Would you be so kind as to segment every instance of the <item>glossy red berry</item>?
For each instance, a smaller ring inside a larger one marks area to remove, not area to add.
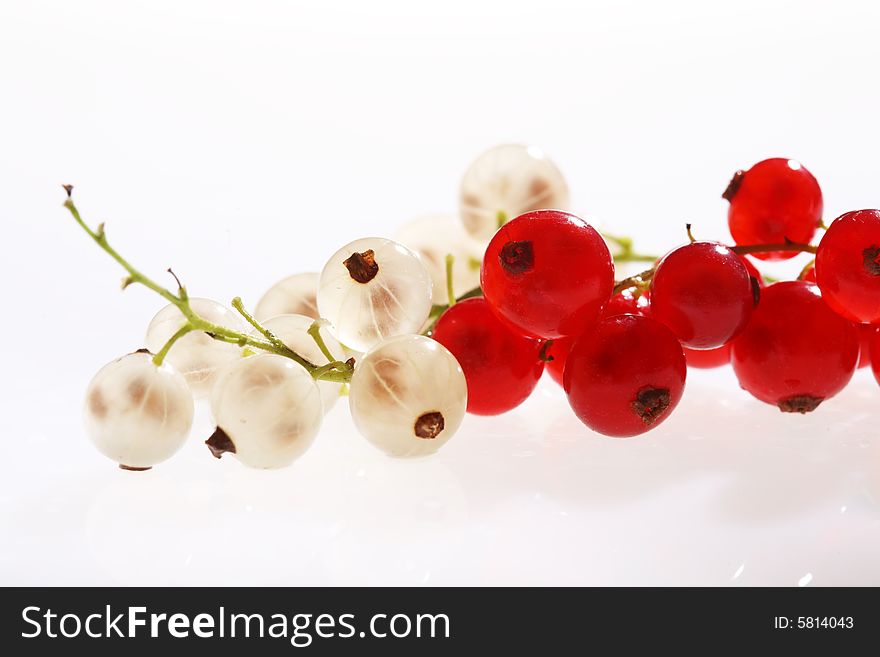
[[[729,343],[716,348],[705,350],[693,350],[683,346],[683,349],[688,367],[700,369],[709,369],[719,367],[730,364],[730,356],[731,348]]]
[[[778,406],[782,411],[806,413],[813,410],[823,401],[833,396],[845,387],[854,372],[859,354],[858,334],[853,324],[832,311],[823,300],[818,286],[804,281],[785,281],[767,287],[745,330],[732,344],[731,362],[741,387],[762,401]]]
[[[880,322],[880,210],[861,210],[847,213],[832,222],[818,246],[815,268],[816,279],[826,303],[837,312],[851,321],[870,323]]]
[[[618,315],[601,321],[577,339],[569,354],[565,368],[564,385],[571,407],[585,425],[602,434],[619,437],[633,436],[648,431],[666,419],[679,402],[685,385],[686,373],[685,359],[679,342],[668,328],[651,318],[633,315]]]
[[[468,389],[467,411],[478,415],[496,415],[513,409],[529,396],[540,378],[544,367],[543,361],[539,359],[540,344],[537,340],[515,333],[493,313],[484,298],[474,298],[457,303],[443,313],[432,332],[432,338],[444,345],[457,359],[464,373]]]
[[[499,315],[525,333],[544,338],[557,338],[567,335],[576,335],[595,322],[602,307],[609,301],[614,283],[614,273],[610,252],[598,232],[582,220],[568,213],[554,210],[539,210],[521,215],[503,226],[494,236],[485,253],[481,273],[482,288],[487,301]]]
[[[670,328],[684,346],[693,349],[712,349],[727,343],[744,328],[759,297],[759,284],[753,280],[742,259],[727,247],[715,242],[695,242],[677,248],[665,256],[658,265],[651,284],[651,311],[653,317]]]
[[[753,263],[745,256],[740,256],[740,257],[750,276],[755,282],[759,288],[764,288],[766,284],[762,275]]]
[[[869,356],[869,360],[873,374],[878,383],[880,383],[880,331],[875,331],[870,338],[867,350]]]
[[[873,337],[880,327],[873,324],[864,324],[857,322],[853,322],[859,334],[860,350],[857,368],[863,368],[867,366],[871,363],[870,345]],[[816,267],[810,267],[803,276],[801,280],[816,283]]]
[[[650,291],[645,291],[640,293],[633,288],[629,288],[613,296],[609,302],[600,313],[600,318],[606,318],[622,314],[650,315]],[[551,358],[545,366],[550,375],[559,385],[563,385],[563,376],[566,359],[574,340],[571,336],[554,339],[546,354]]]
[[[723,195],[730,203],[728,214],[729,228],[735,242],[740,245],[753,244],[782,244],[787,240],[807,244],[813,237],[822,217],[823,203],[821,189],[812,174],[797,161],[784,158],[773,158],[759,162],[747,171],[737,171]],[[754,255],[759,259],[776,260],[786,259],[795,256],[795,252],[773,252]]]

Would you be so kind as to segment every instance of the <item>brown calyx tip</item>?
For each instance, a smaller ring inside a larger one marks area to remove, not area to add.
[[[806,414],[815,410],[825,398],[808,395],[796,395],[779,401],[777,404],[781,412]]]
[[[205,442],[214,457],[219,459],[225,453],[236,453],[236,449],[234,443],[226,432],[218,426],[213,434]]]
[[[751,289],[753,300],[754,306],[758,306],[760,301],[761,293],[761,287],[759,282],[756,277],[750,276]]]
[[[375,253],[371,249],[361,253],[355,252],[349,257],[343,263],[348,270],[352,279],[360,283],[365,284],[372,280],[378,273],[379,267],[375,260]]]
[[[872,276],[880,276],[880,246],[876,245],[872,245],[862,250],[864,269]]]
[[[442,432],[445,426],[445,421],[443,415],[437,411],[423,413],[416,421],[414,427],[414,432],[417,437],[424,439],[434,439]]]
[[[729,202],[732,200],[740,187],[743,181],[745,173],[743,170],[739,170],[734,173],[727,187],[722,194],[721,197]]]
[[[66,193],[68,198],[71,198],[73,189],[74,189],[73,185],[67,184],[63,184],[62,186]]]
[[[149,349],[145,348],[140,348],[130,353],[133,354],[152,354]]]
[[[499,259],[501,264],[505,271],[512,275],[517,276],[529,271],[534,267],[534,255],[533,246],[531,241],[508,241],[501,249],[499,253]]]
[[[119,467],[121,470],[135,472],[140,472],[147,471],[153,468],[150,466],[144,467],[130,466],[123,464],[119,464]]]
[[[631,407],[636,414],[641,418],[646,425],[650,426],[659,418],[670,405],[670,394],[668,388],[657,388],[645,387],[638,391],[635,399],[631,403]]]

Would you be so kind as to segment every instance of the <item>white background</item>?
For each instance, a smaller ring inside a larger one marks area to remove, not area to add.
[[[880,584],[880,443],[877,436],[880,389],[864,370],[844,393],[807,417],[785,416],[740,392],[730,371],[692,374],[680,409],[666,424],[642,438],[616,442],[588,432],[572,415],[560,390],[546,380],[528,403],[506,417],[467,419],[461,433],[435,458],[410,463],[387,460],[354,433],[344,403],[336,406],[314,448],[289,470],[249,472],[233,459],[213,460],[201,443],[212,427],[202,412],[191,443],[176,459],[143,475],[121,472],[90,447],[80,425],[83,388],[100,365],[141,345],[145,325],[162,304],[145,289],[117,290],[121,271],[83,235],[62,208],[61,183],[75,183],[78,205],[90,222],[105,221],[111,241],[143,269],[157,275],[172,264],[194,294],[227,301],[239,293],[251,306],[268,285],[286,274],[318,269],[334,250],[354,237],[388,233],[420,213],[455,211],[458,178],[471,158],[496,142],[527,142],[542,146],[568,175],[577,211],[657,252],[681,243],[686,219],[700,237],[726,238],[726,204],[718,197],[733,170],[770,156],[798,157],[817,176],[825,191],[827,219],[846,210],[879,205],[880,5],[872,2],[444,2],[7,2],[0,3],[0,195],[2,300],[0,584]]]

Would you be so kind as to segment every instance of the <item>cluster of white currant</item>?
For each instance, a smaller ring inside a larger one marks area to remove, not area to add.
[[[87,431],[98,449],[125,469],[144,470],[172,456],[188,439],[193,421],[194,398],[208,398],[217,429],[206,442],[216,457],[230,452],[248,467],[275,468],[289,465],[313,443],[325,414],[348,389],[350,409],[358,432],[389,455],[399,457],[422,456],[438,450],[460,427],[467,405],[467,386],[460,365],[448,350],[422,333],[452,300],[478,288],[480,264],[487,243],[504,220],[538,208],[568,208],[568,188],[560,171],[538,148],[503,144],[484,153],[468,167],[461,184],[460,219],[437,215],[410,222],[391,240],[369,237],[351,242],[332,255],[321,273],[300,273],[280,281],[266,292],[250,316],[236,298],[233,310],[209,299],[189,298],[183,285],[175,295],[131,267],[108,243],[102,225],[94,231],[83,222],[70,197],[66,205],[82,228],[129,272],[126,284],[143,283],[171,302],[150,321],[145,348],[103,366],[88,385],[85,412]]]

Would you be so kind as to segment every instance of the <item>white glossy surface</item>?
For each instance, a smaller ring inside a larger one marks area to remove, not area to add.
[[[880,584],[880,387],[862,370],[846,390],[809,417],[786,417],[741,393],[727,371],[692,375],[680,406],[666,424],[640,439],[614,442],[583,431],[553,382],[544,381],[527,405],[503,418],[466,417],[459,434],[434,457],[413,461],[389,460],[358,436],[343,401],[330,412],[313,447],[288,470],[262,472],[211,457],[202,442],[213,429],[202,403],[191,440],[171,461],[146,473],[124,473],[92,448],[81,425],[82,396],[99,365],[142,346],[143,331],[163,302],[141,288],[117,289],[123,272],[76,228],[62,209],[61,183],[75,183],[79,207],[91,222],[105,221],[112,244],[160,281],[171,264],[193,294],[227,302],[238,293],[249,308],[271,284],[294,271],[317,271],[338,245],[365,233],[390,235],[409,218],[425,212],[455,212],[460,178],[471,156],[499,142],[539,143],[570,180],[574,209],[614,232],[639,235],[639,249],[661,253],[684,239],[683,222],[690,219],[699,238],[726,237],[726,205],[719,197],[733,170],[774,155],[799,158],[823,185],[828,215],[878,204],[877,124],[880,5],[860,1],[618,2],[446,2],[422,8],[410,2],[260,3],[198,1],[171,4],[33,0],[0,3],[0,62],[0,88],[10,101],[0,107],[0,221],[5,229],[0,268],[5,303],[0,335],[5,346],[0,391],[6,466],[0,481],[0,584],[461,584]]]

